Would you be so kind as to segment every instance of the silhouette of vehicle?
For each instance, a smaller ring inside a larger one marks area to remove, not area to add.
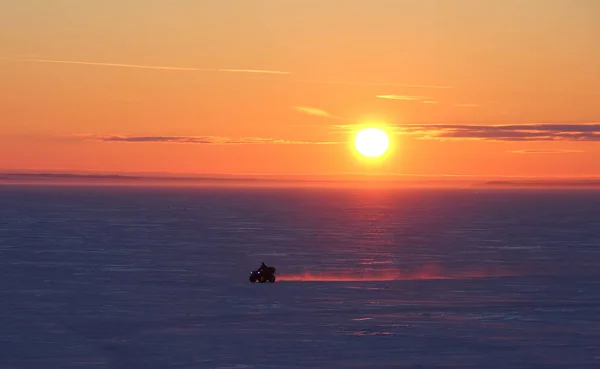
[[[266,282],[273,283],[277,280],[275,276],[276,268],[274,267],[269,267],[262,263],[260,267],[250,273],[249,281],[253,283],[264,283]]]

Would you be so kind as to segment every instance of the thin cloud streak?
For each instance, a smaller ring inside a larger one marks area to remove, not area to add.
[[[415,102],[419,102],[427,104],[434,104],[438,102],[434,100],[433,101],[431,97],[422,96],[404,95],[386,94],[388,95],[376,95],[376,97],[381,99],[396,100]]]
[[[439,124],[421,125],[413,124],[397,126],[399,133],[417,135],[427,139],[464,139],[483,140],[506,141],[600,141],[600,123],[574,124],[551,124],[537,123],[535,124],[499,125],[471,125]]]
[[[340,120],[345,119],[342,117],[333,115],[326,111],[322,109],[308,106],[292,106],[290,108],[300,113],[315,116],[327,118]]]
[[[460,107],[469,107],[473,108],[476,107],[480,107],[480,105],[479,104],[465,103],[460,103],[458,104],[454,104],[455,106]]]
[[[524,149],[520,150],[516,150],[508,151],[509,153],[526,154],[552,154],[573,153],[582,153],[585,151],[579,150],[572,150],[552,149]]]
[[[292,72],[282,71],[267,70],[247,69],[200,69],[198,70],[205,71],[223,72],[236,73],[247,73],[268,74],[274,74],[287,75],[292,74]]]
[[[401,95],[395,95],[391,94],[389,95],[378,95],[376,96],[377,98],[394,100],[413,101],[417,101],[430,100],[430,98],[428,97],[421,96]]]
[[[98,66],[113,67],[126,68],[149,69],[160,70],[183,71],[214,72],[241,73],[275,74],[285,75],[292,74],[292,72],[268,70],[246,69],[230,69],[208,68],[179,67],[173,66],[155,66],[132,64],[112,63],[96,62],[63,60],[49,59],[33,58],[21,58],[20,61],[39,63],[49,63],[64,64],[79,65]]]
[[[324,117],[331,117],[331,115],[327,112],[321,109],[312,107],[304,106],[293,106],[291,108],[299,112],[310,115]]]
[[[330,129],[336,132],[340,133],[344,133],[353,132],[365,128],[371,127],[374,125],[367,123],[350,123],[346,124],[337,124],[329,126]],[[387,125],[380,127],[390,134],[398,134],[406,132],[396,125]]]
[[[295,80],[295,82],[303,83],[326,84],[340,84],[353,85],[376,86],[400,87],[417,88],[442,89],[452,89],[453,87],[449,86],[429,85],[407,84],[388,83],[382,82],[370,82],[352,81],[330,80]]]
[[[161,143],[184,144],[226,145],[257,145],[261,144],[278,145],[326,145],[339,144],[342,142],[328,141],[307,141],[287,140],[271,138],[257,137],[253,137],[233,138],[217,136],[133,136],[111,135],[107,136],[85,135],[75,135],[81,139],[90,141],[109,142],[132,143]]]

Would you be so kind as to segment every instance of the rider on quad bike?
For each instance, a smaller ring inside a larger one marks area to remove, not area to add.
[[[275,282],[275,275],[276,267],[269,267],[262,262],[261,261],[261,266],[250,274],[250,282],[258,282],[262,283],[267,282],[271,282],[271,283]]]

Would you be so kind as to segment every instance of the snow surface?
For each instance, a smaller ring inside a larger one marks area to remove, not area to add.
[[[299,191],[82,188],[30,188],[0,187],[0,296],[0,368],[158,368],[600,368],[600,192],[420,191],[384,193],[353,191]],[[277,267],[277,284],[249,284],[248,273],[262,262]]]

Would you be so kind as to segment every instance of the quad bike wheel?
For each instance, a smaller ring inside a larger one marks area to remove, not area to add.
[[[250,275],[249,281],[252,283],[273,283],[276,281],[276,277],[273,275],[267,276],[261,275],[257,276],[253,275],[251,277]]]

